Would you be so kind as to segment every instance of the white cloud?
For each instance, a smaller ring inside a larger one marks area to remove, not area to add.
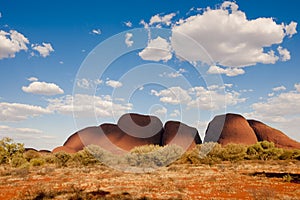
[[[212,65],[211,61],[206,54],[194,50],[204,48],[216,65],[227,67],[229,71],[225,71],[221,70],[221,73],[231,75],[242,74],[243,72],[240,68],[236,71],[231,68],[250,66],[260,63],[267,64],[273,64],[279,59],[273,50],[267,50],[273,45],[278,45],[282,43],[285,36],[295,34],[296,23],[292,23],[288,26],[277,24],[273,18],[267,18],[247,19],[246,14],[238,9],[237,3],[227,1],[222,4],[220,8],[216,9],[207,8],[203,13],[188,17],[172,27],[172,33],[171,42],[174,52],[187,60],[191,62],[196,61],[201,61],[206,63]]]
[[[206,89],[203,87],[195,87],[185,90],[180,87],[173,87],[159,91],[151,90],[151,94],[160,97],[160,102],[167,103],[175,105],[181,104],[186,105],[188,109],[198,108],[205,110],[218,110],[223,108],[226,106],[232,106],[246,101],[246,99],[240,97],[241,94],[235,91],[228,91],[225,93],[220,92],[219,87],[210,88],[210,90]]]
[[[34,77],[29,77],[31,78],[26,79],[31,82],[35,82],[38,81],[38,78]]]
[[[186,72],[186,70],[182,68],[178,69],[180,70],[174,72],[168,73],[165,72],[161,74],[158,75],[161,77],[176,78],[181,76],[184,74],[181,74]]]
[[[15,135],[22,134],[39,134],[44,133],[41,130],[29,128],[18,128],[12,127],[1,125],[0,126],[0,134],[4,134],[8,135],[15,134]]]
[[[300,94],[300,83],[296,83],[294,86],[298,93],[299,92]]]
[[[151,94],[156,96],[160,97],[160,101],[164,103],[167,103],[175,105],[178,104],[186,104],[191,101],[191,98],[187,90],[185,90],[180,87],[170,87],[170,88],[159,91],[151,90]]]
[[[299,134],[300,112],[300,90],[299,92],[292,90],[290,91],[284,92],[276,96],[272,96],[263,101],[255,103],[251,106],[253,111],[249,113],[244,113],[245,117],[257,119],[269,124],[281,130],[290,136],[299,140],[300,140]]]
[[[170,117],[176,117],[180,116],[180,111],[176,109],[170,114]]]
[[[166,115],[167,111],[168,110],[164,107],[160,107],[162,108],[157,109],[154,111],[153,112],[154,115],[162,116]]]
[[[236,105],[239,103],[245,102],[246,100],[245,98],[241,98],[239,93],[235,91],[228,91],[224,93],[223,93],[217,88],[214,90],[208,90],[203,87],[194,87],[189,89],[189,93],[194,96],[192,100],[188,103],[188,107],[191,108],[195,108],[199,107],[200,109],[209,110],[218,110],[226,107],[227,106],[231,106]]]
[[[29,93],[44,95],[52,95],[63,94],[64,92],[59,86],[53,83],[40,82],[36,81],[29,84],[31,85],[28,86],[23,86],[22,89],[24,92]]]
[[[107,80],[106,83],[107,86],[109,86],[113,88],[117,88],[122,87],[123,84],[121,82],[114,80]]]
[[[91,80],[84,78],[81,79],[76,81],[76,85],[81,88],[85,89],[89,89],[93,87],[97,87],[95,86],[99,85],[103,83],[103,81],[99,79],[93,80]]]
[[[297,33],[296,26],[297,28],[297,23],[292,21],[289,25],[285,25],[284,30],[285,28],[285,32],[287,36],[292,37],[293,35]]]
[[[156,39],[150,40],[147,47],[140,52],[139,51],[139,55],[143,60],[162,61],[167,61],[171,59],[172,58],[171,47],[167,40],[158,36]]]
[[[49,43],[44,43],[43,41],[42,45],[34,44],[31,45],[32,49],[37,51],[37,53],[38,51],[40,55],[45,58],[46,57],[50,55],[50,53],[54,51],[54,49],[53,49],[51,44]]]
[[[268,97],[270,97],[274,96],[274,93],[270,93],[269,92]]]
[[[133,44],[134,43],[131,39],[133,35],[132,33],[126,33],[125,38],[125,45],[126,43],[127,47],[131,47]]]
[[[0,59],[7,58],[11,58],[15,57],[15,54],[21,51],[28,51],[27,44],[29,44],[29,40],[22,34],[14,30],[10,30],[9,32],[6,32],[2,30],[0,30]]]
[[[226,68],[224,69],[220,67],[213,65],[211,66],[210,67],[207,72],[209,74],[225,74],[227,76],[231,76],[229,77],[236,76],[246,73],[245,72],[243,69],[239,68]]]
[[[128,27],[132,27],[132,22],[130,21],[125,22],[123,23]]]
[[[74,98],[70,94],[60,98],[48,99],[49,102],[48,109],[59,113],[69,115],[73,115],[73,110],[76,117],[94,117],[95,115],[98,117],[112,117],[115,115],[121,115],[131,110],[132,110],[133,105],[128,103],[124,104],[120,104],[113,102],[111,96],[108,95],[100,97],[98,96],[93,96],[81,94],[76,94]]]
[[[252,107],[255,113],[261,116],[268,116],[276,118],[277,117],[282,117],[285,115],[290,115],[299,114],[300,112],[300,93],[296,93],[292,91],[282,93],[277,96],[272,97],[268,99],[264,102],[254,103]]]
[[[0,11],[0,18],[2,18],[2,13]]]
[[[280,56],[281,61],[287,61],[291,59],[290,52],[286,49],[285,49],[280,46],[277,48],[277,49]]]
[[[151,17],[149,24],[149,25],[160,24],[164,24],[168,26],[170,26],[172,23],[172,21],[171,21],[174,16],[176,16],[176,14],[175,13],[171,13],[163,16],[158,15],[158,14]]]
[[[272,88],[272,90],[276,92],[286,90],[286,87],[284,86],[280,86]]]
[[[100,29],[93,29],[91,32],[92,34],[99,35],[102,33]]]
[[[29,119],[27,118],[39,116],[45,114],[49,114],[52,112],[51,111],[42,107],[38,106],[30,105],[26,104],[14,103],[1,102],[0,105],[0,121],[19,121]]]

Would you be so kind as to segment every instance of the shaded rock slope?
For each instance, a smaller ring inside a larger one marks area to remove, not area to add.
[[[180,146],[184,149],[191,149],[202,142],[200,137],[196,128],[187,125],[178,121],[167,121],[164,126],[160,119],[154,116],[144,115],[132,113],[122,115],[116,124],[111,124],[105,123],[98,126],[85,128],[71,135],[62,146],[54,148],[52,152],[64,151],[68,153],[74,153],[80,151],[86,146],[94,144],[114,153],[123,153],[128,151],[137,146],[153,144],[163,146],[169,144],[175,144]],[[233,143],[249,145],[254,144],[259,141],[267,140],[273,142],[277,147],[286,148],[295,148],[300,149],[300,143],[291,139],[283,133],[258,121],[245,119],[242,115],[229,113],[222,115],[216,116],[208,125],[205,135],[204,142],[217,142],[223,145]]]

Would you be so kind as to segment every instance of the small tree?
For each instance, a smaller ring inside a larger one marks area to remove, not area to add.
[[[6,163],[10,164],[11,162],[14,157],[21,157],[23,156],[24,148],[24,144],[18,143],[14,143],[13,140],[7,137],[4,137],[4,138],[0,140],[0,164],[4,164]]]

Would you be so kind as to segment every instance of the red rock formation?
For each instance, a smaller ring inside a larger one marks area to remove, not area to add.
[[[249,145],[254,144],[258,141],[254,131],[253,130],[250,126],[246,119],[242,116],[237,114],[228,114],[224,115],[221,115],[217,116],[210,122],[206,131],[204,142],[217,142],[223,145],[225,145],[229,143],[233,143]]]
[[[158,144],[159,146],[163,131],[163,125],[159,118],[155,117],[156,116],[143,115],[132,113],[128,113],[120,117],[117,124],[120,129],[127,134],[140,139],[144,139],[148,141],[149,143]]]
[[[81,130],[75,133],[69,137],[63,146],[69,149],[65,149],[59,148],[54,150],[56,151],[60,150],[73,151],[74,150],[76,152],[82,150],[86,146],[93,144],[101,147],[114,153],[123,153],[130,150],[136,146],[151,144],[156,144],[160,145],[163,131],[162,122],[156,117],[152,116],[148,116],[136,114],[125,114],[118,120],[118,125],[110,124],[103,124],[98,127],[89,127]]]
[[[163,135],[162,141],[162,145],[173,144],[179,145],[180,146],[184,149],[190,149],[194,148],[197,144],[201,144],[202,142],[197,130],[197,129],[186,125],[186,124],[176,121],[167,121],[164,127],[165,131]]]
[[[286,135],[282,132],[267,125],[261,122],[254,120],[248,120],[249,125],[251,126],[255,133],[257,137],[258,141],[267,141],[272,142],[274,143],[276,147],[283,148],[289,148],[300,149],[300,143],[293,140]]]
[[[58,146],[60,147],[56,147],[56,148],[52,150],[52,153],[63,152],[70,153],[74,153],[78,152],[74,149],[68,147],[62,146]]]

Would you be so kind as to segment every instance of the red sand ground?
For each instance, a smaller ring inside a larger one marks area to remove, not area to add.
[[[162,168],[150,173],[143,173],[137,174],[120,172],[101,165],[85,167],[78,167],[56,168],[55,166],[39,167],[32,168],[28,171],[13,169],[6,169],[0,165],[0,199],[33,199],[37,193],[45,192],[47,194],[53,194],[56,199],[67,199],[79,191],[84,192],[98,192],[99,196],[108,198],[116,195],[120,198],[135,199],[146,197],[150,199],[300,199],[300,183],[288,182],[283,179],[278,177],[254,176],[250,174],[257,172],[300,174],[300,161],[244,161],[240,163],[233,163],[225,162],[211,166],[207,165],[188,165],[178,164]]]

